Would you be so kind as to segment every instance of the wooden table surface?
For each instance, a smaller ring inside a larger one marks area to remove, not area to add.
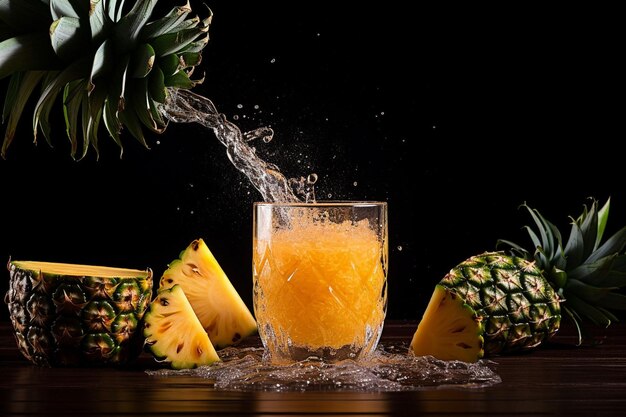
[[[152,377],[143,372],[152,365],[151,359],[143,356],[132,369],[86,369],[40,368],[32,365],[22,357],[16,348],[9,323],[1,322],[0,330],[0,416],[58,415],[62,416],[217,415],[492,415],[624,415],[626,411],[626,325],[616,324],[607,329],[605,342],[597,346],[573,347],[571,333],[563,329],[551,343],[529,353],[491,358],[497,363],[495,370],[502,377],[502,383],[486,388],[427,389],[409,392],[366,393],[350,392],[228,392],[215,390],[207,380],[193,377]],[[409,340],[417,323],[392,322],[386,324],[383,339]]]

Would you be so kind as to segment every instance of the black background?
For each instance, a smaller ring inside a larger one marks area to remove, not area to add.
[[[524,8],[515,9],[433,8],[402,2],[383,2],[375,8],[363,6],[337,8],[334,2],[266,2],[208,1],[215,15],[207,48],[197,75],[206,74],[206,82],[194,91],[211,98],[220,110],[246,130],[270,124],[277,133],[270,144],[257,143],[257,151],[291,177],[318,173],[317,198],[385,200],[389,202],[390,230],[389,318],[417,319],[421,314],[435,283],[453,266],[473,254],[493,248],[499,237],[528,243],[520,228],[531,221],[518,207],[525,200],[567,231],[570,216],[578,215],[587,197],[613,198],[609,233],[626,223],[626,193],[623,188],[623,80],[622,48],[609,10]],[[259,195],[231,165],[214,135],[195,125],[170,125],[164,136],[150,135],[148,152],[126,133],[123,159],[114,143],[102,132],[100,160],[91,152],[83,161],[71,161],[61,111],[57,108],[53,150],[42,141],[33,146],[28,113],[5,161],[0,161],[1,208],[0,259],[26,259],[154,269],[157,279],[171,261],[195,238],[203,237],[247,304],[251,307],[251,210]],[[200,1],[191,1],[197,12],[205,13]]]

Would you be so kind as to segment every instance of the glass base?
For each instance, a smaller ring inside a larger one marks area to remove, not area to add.
[[[345,345],[339,348],[325,347],[315,348],[297,345],[293,344],[292,340],[288,339],[282,339],[282,344],[277,338],[271,326],[267,325],[259,328],[261,337],[265,350],[264,358],[274,364],[289,364],[308,360],[332,363],[347,360],[358,360],[367,356],[375,350],[382,333],[383,326],[382,324],[374,329],[366,325],[365,338],[365,343],[357,345]]]
[[[337,362],[349,359],[355,360],[359,358],[363,352],[363,349],[356,349],[350,346],[345,346],[338,349],[330,348],[308,349],[310,348],[290,346],[287,352],[279,350],[275,350],[271,352],[267,348],[265,356],[271,363],[280,364],[285,364],[309,360],[316,361],[321,361],[330,363]]]

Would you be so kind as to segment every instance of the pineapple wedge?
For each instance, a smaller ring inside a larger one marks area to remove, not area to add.
[[[206,244],[202,239],[196,239],[181,253],[180,258],[170,263],[168,268],[164,273],[160,281],[160,289],[170,288],[177,284],[182,288],[200,322],[217,350],[235,344],[257,331],[257,324],[253,316],[233,286]]]
[[[152,302],[144,317],[144,328],[145,346],[150,350],[157,360],[168,362],[173,369],[182,369],[195,368],[199,366],[208,365],[220,360],[208,336],[194,312],[183,290],[178,284],[169,289],[160,290],[157,296]]]
[[[410,352],[416,356],[425,356],[430,355],[441,360],[459,360],[465,362],[475,362],[483,356],[483,329],[480,318],[476,316],[475,311],[453,292],[442,286],[437,285],[420,323],[413,337],[410,347]]]

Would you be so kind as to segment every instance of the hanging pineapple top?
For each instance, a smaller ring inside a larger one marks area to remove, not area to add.
[[[85,157],[90,143],[98,153],[98,131],[102,121],[109,134],[122,149],[120,134],[124,126],[142,144],[147,147],[143,132],[144,127],[159,134],[165,130],[166,123],[159,112],[159,103],[165,103],[168,87],[190,89],[203,80],[191,80],[194,67],[200,63],[202,50],[208,42],[208,30],[212,15],[209,9],[207,18],[189,17],[192,11],[189,3],[174,8],[162,16],[152,16],[158,0],[0,0],[0,79],[10,77],[2,115],[6,130],[1,152],[3,158],[14,137],[18,122],[31,95],[38,94],[32,121],[34,137],[41,131],[49,144],[51,135],[49,115],[57,100],[62,102],[67,134],[71,143],[71,156],[76,157],[81,140],[83,145],[80,157]]]

